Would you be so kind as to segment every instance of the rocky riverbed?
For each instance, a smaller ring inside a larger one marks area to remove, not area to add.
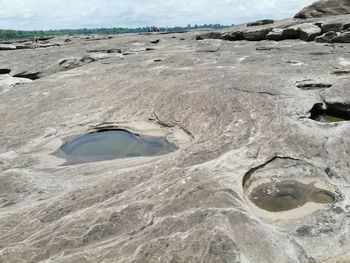
[[[58,37],[33,43],[4,43],[0,45],[0,172],[0,262],[259,262],[350,262],[350,88],[350,45],[339,41],[313,41],[332,30],[333,36],[348,35],[347,26],[350,21],[350,15],[342,15],[261,22],[256,25],[241,25],[224,31],[203,31],[168,34],[156,33],[90,37]],[[164,155],[136,157],[67,165],[66,160],[54,154],[70,138],[100,130],[125,130],[132,133],[163,138],[176,145],[177,149]],[[276,203],[276,198],[298,199],[297,208],[275,212],[265,210],[255,205],[251,192],[264,187],[257,198],[266,194],[268,199]],[[270,40],[265,36],[292,27],[297,31],[296,37]],[[300,39],[305,23],[317,33],[310,39]],[[221,36],[236,35],[235,31],[254,38],[247,40],[228,39]],[[329,24],[339,24],[325,32]],[[320,115],[330,116],[321,120]]]

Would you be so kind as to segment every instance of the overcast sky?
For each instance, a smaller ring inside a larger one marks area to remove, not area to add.
[[[176,25],[221,23],[227,25],[242,23],[252,20],[266,18],[270,18],[277,19],[291,17],[303,7],[313,2],[315,0],[0,0],[0,28],[5,29],[21,29],[25,30],[40,29],[80,28],[113,27],[135,27],[152,25],[161,26],[172,26]]]

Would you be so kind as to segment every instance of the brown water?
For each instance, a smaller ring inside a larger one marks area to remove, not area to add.
[[[334,194],[326,190],[315,187],[314,183],[306,184],[291,180],[278,183],[267,183],[259,185],[255,188],[253,190],[249,196],[249,199],[257,206],[262,209],[272,212],[278,212],[290,210],[300,207],[304,205],[309,202],[320,203],[325,204],[334,202],[335,198]]]
[[[85,134],[67,142],[60,148],[57,154],[66,158],[69,163],[83,163],[92,162],[115,159],[136,157],[145,156],[156,156],[166,154],[174,151],[178,148],[164,138],[147,136],[136,135],[124,130],[107,130],[105,131],[101,131]]]

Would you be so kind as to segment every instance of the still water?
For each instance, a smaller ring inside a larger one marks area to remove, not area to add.
[[[62,155],[67,159],[69,163],[82,163],[123,158],[127,158],[145,156],[156,156],[166,154],[174,151],[178,148],[164,138],[147,136],[136,135],[124,130],[108,130],[104,131],[99,131],[86,134],[69,141],[64,144],[57,153]]]

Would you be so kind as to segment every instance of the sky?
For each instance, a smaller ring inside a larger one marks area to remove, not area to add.
[[[0,29],[7,29],[30,30],[42,30],[72,28],[128,27],[130,28],[155,25],[156,26],[173,26],[177,25],[184,26],[188,24],[214,24],[219,23],[225,25],[237,24],[265,18],[278,19],[291,17],[304,7],[315,1],[313,0],[0,0]]]

